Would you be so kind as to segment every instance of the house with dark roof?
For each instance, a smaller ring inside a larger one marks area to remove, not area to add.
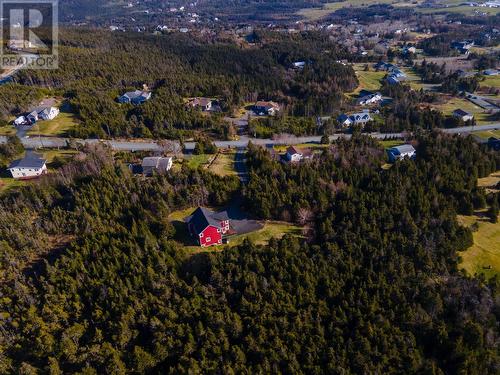
[[[399,160],[401,160],[405,158],[414,159],[416,156],[416,152],[415,148],[411,145],[410,144],[406,144],[404,145],[398,146],[387,149],[388,159],[389,157],[389,162],[394,163]]]
[[[471,121],[474,119],[474,115],[468,112],[461,109],[457,109],[452,112],[453,117],[454,117],[463,121],[464,122]]]
[[[341,114],[337,119],[338,123],[344,127],[349,127],[353,125],[359,125],[364,126],[368,122],[373,120],[370,114],[370,112],[366,111],[362,112],[354,113],[350,115],[345,114]]]
[[[136,105],[138,105],[142,104],[150,99],[152,95],[151,92],[147,91],[135,90],[136,91],[128,92],[124,94],[118,98],[118,102],[123,104],[126,103],[130,103]]]
[[[272,116],[279,112],[280,108],[278,104],[274,102],[270,101],[257,101],[253,107],[253,111],[258,115],[263,116],[265,115]]]
[[[378,92],[373,92],[365,90],[361,90],[361,91],[357,100],[356,103],[363,106],[370,105],[378,103],[382,100],[382,95]]]
[[[496,151],[500,151],[500,139],[499,139],[495,137],[491,137],[488,139],[488,143],[487,143],[489,148],[494,150]]]
[[[207,247],[215,245],[221,245],[223,242],[223,237],[229,233],[230,229],[230,220],[226,211],[220,212],[215,212],[199,206],[190,216],[185,219],[189,232],[196,240],[201,247]]]
[[[9,165],[8,169],[14,179],[24,180],[37,178],[47,173],[46,160],[41,157],[37,154],[28,152],[23,159],[15,160]]]

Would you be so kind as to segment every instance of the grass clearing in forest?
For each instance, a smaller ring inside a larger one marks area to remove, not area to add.
[[[35,124],[27,133],[27,135],[35,136],[39,134],[43,136],[63,136],[67,135],[68,131],[70,130],[79,124],[79,121],[74,113],[65,112],[61,112],[57,117],[52,120],[46,121],[40,121]]]
[[[189,252],[194,254],[202,252],[214,252],[237,246],[243,243],[247,239],[258,245],[265,245],[273,238],[279,239],[288,234],[299,237],[303,237],[303,229],[300,227],[291,223],[274,221],[267,221],[262,223],[263,227],[257,231],[233,236],[229,238],[229,244],[217,246],[213,246],[209,248],[203,248],[199,246],[191,245],[185,245],[184,248]],[[192,243],[192,239],[189,235],[184,219],[194,212],[195,208],[192,207],[187,209],[175,211],[168,216],[168,220],[173,224],[176,230],[176,240],[181,244],[187,244]],[[214,208],[208,208],[216,211],[218,210]]]
[[[192,168],[193,169],[197,169],[201,166],[206,165],[209,163],[210,157],[211,159],[214,155],[203,154],[201,155],[193,155],[189,156],[188,161],[188,167]]]
[[[235,151],[231,152],[226,153],[220,152],[219,153],[208,169],[210,171],[215,174],[222,176],[237,175],[234,165],[235,163]]]
[[[483,274],[488,278],[500,274],[500,224],[493,224],[485,217],[479,214],[472,216],[458,216],[458,220],[461,225],[468,227],[476,224],[477,230],[473,233],[474,245],[466,251],[460,253],[462,260],[460,267],[466,271],[471,275],[478,274]]]
[[[445,103],[432,106],[437,109],[446,115],[451,115],[454,110],[459,109],[469,112],[473,114],[477,124],[481,124],[488,123],[489,114],[485,112],[482,108],[474,104],[468,100],[464,98],[454,97],[450,97]]]
[[[0,179],[0,194],[2,194],[22,186],[26,184],[26,181],[16,180],[13,178],[3,177],[1,178]]]
[[[5,136],[14,135],[16,134],[16,130],[14,126],[9,124],[10,125],[0,126],[0,136]]]
[[[362,90],[377,91],[381,89],[382,85],[382,80],[387,73],[383,71],[376,72],[370,67],[370,63],[364,64],[354,64],[353,67],[355,71],[357,77],[359,81],[359,85],[353,92],[348,94],[352,97],[354,97]],[[370,70],[366,71],[364,70],[366,64],[368,64]]]

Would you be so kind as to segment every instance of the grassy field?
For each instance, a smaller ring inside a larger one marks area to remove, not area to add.
[[[209,160],[214,155],[201,154],[203,155],[193,155],[189,157],[188,162],[188,166],[193,169],[197,169],[201,166],[208,164]]]
[[[500,88],[500,75],[496,75],[498,76],[489,76],[485,77],[484,81],[481,81],[480,84],[481,87],[489,87]],[[500,95],[495,95],[497,96],[490,96],[495,99],[499,99],[500,97]]]
[[[461,224],[468,227],[476,223],[479,229],[473,233],[474,245],[464,252],[460,253],[462,260],[460,267],[467,271],[471,275],[478,273],[482,273],[488,278],[500,273],[500,224],[494,224],[479,216],[459,216],[458,219]]]
[[[5,126],[1,126],[0,129],[0,136],[16,135],[16,129],[11,125],[7,125]]]
[[[346,1],[327,3],[323,7],[319,8],[308,8],[300,10],[297,14],[309,20],[314,21],[326,16],[336,11],[336,10],[348,7],[364,7],[375,4],[389,3],[393,3],[393,0],[350,0]]]
[[[472,133],[475,135],[481,138],[486,139],[493,137],[500,138],[500,130],[489,130],[487,131],[479,131]]]
[[[471,113],[474,114],[477,124],[481,124],[489,122],[488,120],[489,114],[485,113],[483,109],[477,106],[471,102],[463,98],[452,97],[443,104],[436,105],[432,106],[447,115],[451,115],[454,110],[459,108]]]
[[[498,171],[493,173],[489,176],[478,180],[478,186],[488,189],[492,191],[491,187],[492,188],[494,188],[499,182],[500,184],[500,171]]]
[[[235,151],[230,153],[219,153],[217,157],[214,161],[209,168],[210,171],[221,176],[237,175],[234,167],[235,157]]]
[[[39,135],[39,131],[42,136],[62,136],[66,135],[68,131],[74,127],[79,124],[79,122],[75,114],[67,112],[61,112],[55,119],[47,121],[40,121],[35,124],[27,133],[29,135]]]
[[[50,150],[43,153],[44,157],[47,161],[48,165],[52,163],[56,157],[65,159],[69,159],[79,152],[75,150]]]
[[[405,143],[401,140],[382,140],[378,142],[385,148],[389,148],[401,145]]]
[[[354,68],[359,81],[359,85],[356,90],[349,94],[352,97],[356,96],[362,89],[366,90],[375,91],[380,90],[382,84],[382,80],[387,73],[382,71],[380,72],[375,71],[370,67],[370,71],[364,71],[365,64],[354,64],[353,68]]]
[[[13,179],[14,178],[0,178],[0,194],[6,193],[7,192],[18,187],[22,186],[27,183],[26,182]]]
[[[301,149],[321,150],[326,148],[330,146],[329,145],[316,143],[304,143],[302,144],[298,144],[294,146],[298,148]],[[274,145],[274,150],[278,152],[284,152],[291,146],[285,145]]]

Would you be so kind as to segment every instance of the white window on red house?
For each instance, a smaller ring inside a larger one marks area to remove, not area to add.
[[[211,240],[210,236],[209,238],[208,236],[206,239],[206,242],[210,242]]]
[[[199,236],[201,238],[205,235],[202,233],[200,233]]]

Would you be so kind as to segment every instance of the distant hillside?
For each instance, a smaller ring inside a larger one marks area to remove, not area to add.
[[[276,18],[290,18],[298,9],[320,6],[327,2],[333,2],[326,0],[199,0],[195,7],[191,7],[192,2],[184,0],[167,1],[163,0],[140,0],[132,2],[119,0],[60,0],[60,6],[61,20],[65,21],[106,20],[132,15],[138,16],[142,12],[147,10],[155,14],[162,13],[173,8],[186,7],[186,9],[233,19],[253,19],[258,20]],[[134,5],[129,7],[129,3]]]

